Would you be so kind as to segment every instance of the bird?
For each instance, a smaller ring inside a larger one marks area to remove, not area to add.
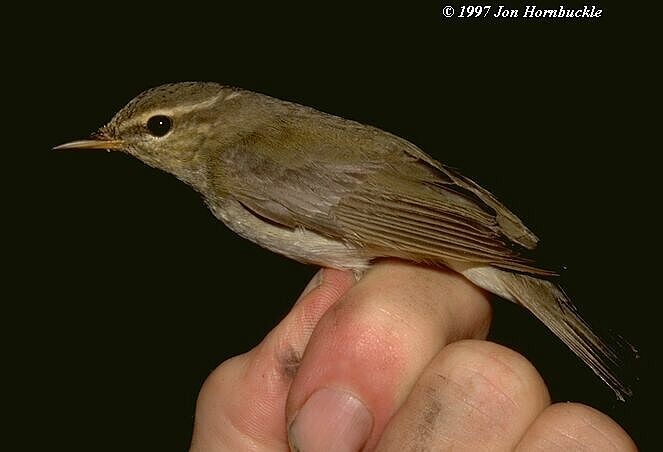
[[[181,82],[162,85],[140,93],[88,139],[69,142],[52,148],[56,150],[104,149],[124,152],[153,167],[172,174],[201,194],[213,215],[238,235],[272,251],[307,264],[353,271],[359,277],[379,258],[393,258],[455,270],[477,286],[526,308],[558,337],[610,387],[620,401],[633,392],[617,375],[618,355],[580,315],[556,280],[557,273],[538,264],[527,255],[540,241],[519,218],[487,190],[455,170],[435,160],[416,145],[387,131],[260,93],[212,82]]]

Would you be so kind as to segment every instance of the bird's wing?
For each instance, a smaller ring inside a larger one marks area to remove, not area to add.
[[[332,152],[290,152],[287,157],[267,151],[261,152],[260,143],[254,141],[247,147],[240,146],[222,153],[220,167],[233,167],[235,171],[224,174],[223,183],[232,186],[232,195],[253,213],[279,225],[292,228],[302,227],[371,250],[377,256],[400,257],[420,262],[439,263],[449,260],[479,263],[546,276],[553,272],[536,268],[531,262],[520,255],[517,247],[534,248],[537,238],[510,212],[489,193],[468,179],[442,166],[412,145],[413,150],[400,151],[401,160],[363,157],[354,161],[341,158],[320,158]]]

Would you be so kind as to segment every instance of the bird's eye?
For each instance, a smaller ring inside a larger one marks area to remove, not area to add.
[[[147,124],[147,129],[149,130],[150,134],[156,137],[161,137],[167,134],[170,130],[172,126],[172,120],[167,116],[161,115],[157,115],[148,119]]]

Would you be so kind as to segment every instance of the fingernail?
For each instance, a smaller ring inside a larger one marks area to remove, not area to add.
[[[313,290],[321,285],[323,281],[323,277],[324,269],[320,269],[313,277],[304,289],[297,301],[298,301],[305,297],[309,293]]]
[[[289,440],[293,450],[299,452],[323,451],[352,452],[360,450],[366,442],[371,432],[373,421],[372,415],[360,400],[344,390],[328,388],[322,388],[313,393],[297,414],[289,429]]]

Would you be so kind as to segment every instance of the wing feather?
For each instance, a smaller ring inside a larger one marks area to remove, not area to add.
[[[446,205],[441,202],[436,209],[413,205],[412,198],[403,203],[392,199],[384,201],[377,193],[372,198],[352,195],[349,199],[344,199],[333,210],[335,217],[345,231],[352,232],[348,240],[353,241],[353,237],[364,246],[372,246],[383,249],[387,252],[397,250],[409,259],[428,262],[449,259],[494,265],[504,268],[536,274],[549,275],[554,273],[533,266],[531,262],[520,255],[507,243],[494,221],[482,223],[441,210]]]
[[[289,228],[303,227],[368,250],[368,255],[401,257],[416,261],[441,263],[450,260],[480,263],[540,275],[551,275],[555,273],[534,266],[532,262],[522,256],[519,247],[534,248],[537,239],[519,220],[489,193],[468,179],[446,168],[406,141],[381,131],[381,135],[372,132],[366,142],[359,142],[357,153],[349,153],[330,137],[318,136],[295,142],[288,142],[281,136],[252,135],[236,147],[218,156],[220,168],[235,168],[234,172],[227,171],[218,180],[231,189],[225,190],[250,210],[269,220]],[[370,152],[360,152],[362,147],[371,146]],[[278,145],[288,149],[276,152]]]
[[[348,225],[354,233],[366,236],[372,231],[381,231],[384,237],[391,237],[391,245],[406,249],[408,244],[415,243],[426,246],[430,254],[447,250],[461,252],[457,257],[464,257],[471,256],[473,260],[483,256],[488,261],[500,258],[504,256],[497,250],[484,247],[468,245],[466,242],[437,233],[433,234],[416,229],[409,225],[401,223],[393,224],[391,218],[377,217],[359,213],[355,211],[347,211],[340,215],[341,222]]]

